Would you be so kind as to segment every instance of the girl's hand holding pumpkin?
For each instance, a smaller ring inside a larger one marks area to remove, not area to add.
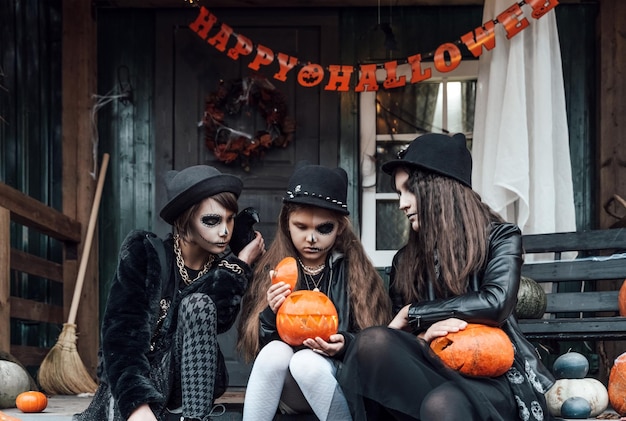
[[[467,326],[467,322],[463,320],[455,318],[449,318],[437,322],[430,326],[426,331],[419,334],[418,337],[424,340],[429,343],[434,339],[438,337],[444,336],[452,332],[457,332],[466,328]]]
[[[274,313],[276,313],[284,301],[287,296],[291,293],[291,286],[284,282],[278,282],[271,285],[267,293],[267,297],[268,305]],[[270,277],[272,277],[274,271],[270,271]]]
[[[342,334],[334,334],[330,336],[330,337],[328,342],[319,337],[314,338],[316,339],[309,338],[304,340],[303,344],[313,350],[313,351],[322,355],[331,357],[335,355],[341,351],[345,345],[345,339]]]

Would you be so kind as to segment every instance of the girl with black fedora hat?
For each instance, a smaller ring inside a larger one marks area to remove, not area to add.
[[[90,405],[83,413],[74,416],[75,421],[131,420],[211,420],[214,399],[223,393],[228,383],[228,375],[216,336],[229,329],[238,315],[241,299],[252,275],[251,264],[265,251],[261,233],[236,256],[229,252],[228,246],[233,230],[233,221],[238,209],[237,201],[242,189],[241,180],[204,164],[177,171],[168,171],[166,178],[168,200],[159,215],[173,227],[172,234],[163,240],[150,232],[137,230],[130,232],[121,246],[118,266],[113,278],[102,325],[101,356],[99,370],[100,385]]]
[[[380,277],[367,256],[348,219],[349,213],[346,202],[348,180],[346,172],[340,168],[331,169],[323,166],[300,163],[289,181],[278,223],[275,240],[256,265],[253,283],[244,297],[242,314],[240,319],[238,348],[247,360],[256,359],[247,385],[243,414],[243,421],[268,421],[274,418],[279,408],[281,413],[313,413],[321,421],[351,419],[344,396],[335,379],[335,373],[342,360],[347,344],[356,332],[368,326],[388,323],[391,318],[391,304]],[[318,337],[306,339],[302,347],[293,347],[280,340],[276,326],[276,313],[290,292],[290,286],[282,282],[271,286],[270,271],[286,256],[293,256],[299,263],[299,276],[296,289],[318,290],[326,294],[335,304],[339,320],[339,332],[331,336],[328,342]]]
[[[513,313],[516,303],[522,260],[521,232],[517,226],[505,222],[483,202],[471,188],[472,161],[463,134],[449,135],[429,133],[416,138],[397,159],[384,163],[381,169],[392,176],[392,184],[399,197],[399,208],[406,216],[411,228],[408,242],[394,257],[390,280],[390,294],[396,316],[389,325],[363,330],[356,338],[347,352],[338,378],[345,391],[355,420],[469,420],[534,421],[551,419],[543,394],[553,385],[554,379],[538,359],[535,350],[518,329]],[[515,356],[513,365],[505,374],[497,377],[469,377],[446,367],[431,350],[429,344],[434,339],[466,328],[469,322],[501,327],[514,344]]]

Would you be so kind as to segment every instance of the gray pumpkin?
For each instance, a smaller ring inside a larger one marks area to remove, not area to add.
[[[522,276],[520,280],[520,284],[518,292],[515,313],[518,319],[534,319],[541,318],[545,313],[547,302],[546,294],[542,287],[535,281],[533,279]]]

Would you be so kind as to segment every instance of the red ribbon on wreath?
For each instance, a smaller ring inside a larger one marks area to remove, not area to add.
[[[218,160],[227,164],[237,161],[249,172],[252,158],[262,158],[267,151],[274,147],[285,147],[292,141],[295,130],[295,121],[288,116],[285,96],[271,83],[264,77],[256,75],[246,78],[227,82],[221,81],[216,91],[209,94],[205,102],[205,110],[202,122],[205,128],[205,144],[214,154]],[[256,126],[265,126],[257,131]]]

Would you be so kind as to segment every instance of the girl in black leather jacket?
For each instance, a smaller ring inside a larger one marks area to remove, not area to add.
[[[238,348],[247,360],[255,359],[246,390],[243,414],[243,421],[272,421],[279,407],[282,413],[314,413],[319,420],[349,421],[351,417],[343,394],[335,379],[335,372],[341,361],[346,345],[357,331],[368,326],[388,323],[391,318],[391,304],[380,277],[367,256],[349,221],[346,202],[347,188],[347,173],[339,168],[333,169],[301,163],[290,179],[278,223],[276,238],[256,267],[252,284],[244,297],[239,327],[239,339]],[[332,300],[337,310],[339,322],[338,333],[331,336],[328,342],[319,337],[306,339],[302,347],[293,347],[280,340],[276,326],[276,312],[291,292],[288,285],[283,282],[271,286],[270,272],[285,256],[293,256],[299,263],[299,279],[295,289],[318,289]]]
[[[426,134],[415,139],[399,159],[386,162],[381,168],[392,176],[393,185],[399,196],[399,208],[407,216],[411,229],[408,243],[394,257],[390,283],[390,291],[396,315],[389,326],[366,329],[357,336],[346,353],[343,366],[338,378],[345,391],[355,420],[473,420],[480,421],[495,420],[510,421],[515,419],[536,421],[552,419],[543,396],[555,381],[538,359],[533,347],[521,334],[512,315],[516,303],[522,259],[521,233],[517,226],[503,222],[471,189],[471,158],[463,135]],[[515,361],[506,374],[498,377],[468,377],[446,367],[430,349],[429,343],[435,338],[464,329],[469,322],[501,327],[508,335],[515,347]]]

